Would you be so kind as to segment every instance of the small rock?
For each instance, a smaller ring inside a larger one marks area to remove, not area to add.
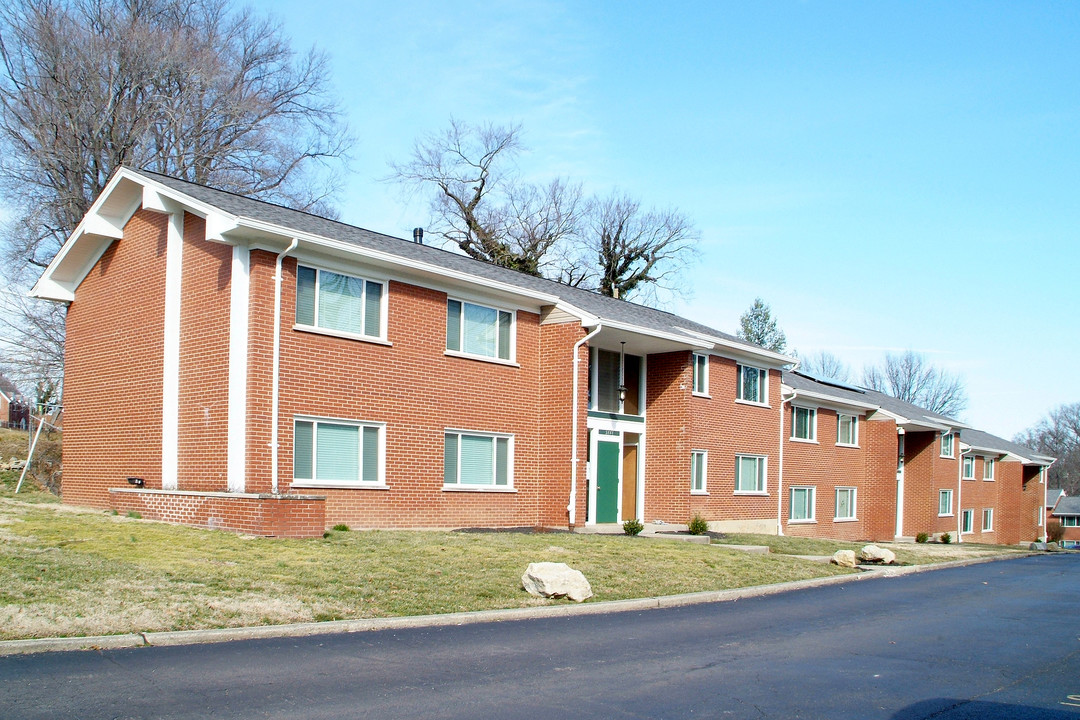
[[[1055,552],[1061,550],[1060,545],[1056,542],[1050,542],[1046,544],[1046,550],[1051,552]]]
[[[837,550],[832,557],[831,563],[841,567],[856,568],[856,559],[854,551],[850,550]]]
[[[522,587],[533,596],[558,598],[567,597],[576,602],[581,602],[593,595],[590,584],[581,572],[573,569],[564,563],[542,562],[538,563],[530,563],[522,579]]]
[[[895,554],[890,550],[881,548],[872,544],[863,547],[860,551],[858,556],[861,561],[869,563],[892,564],[895,562]]]
[[[1043,551],[1047,550],[1047,544],[1043,542],[1032,542],[1029,546],[1029,550],[1038,551]]]

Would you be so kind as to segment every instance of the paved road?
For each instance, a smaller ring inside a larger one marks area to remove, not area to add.
[[[725,603],[631,613],[184,647],[0,657],[0,718],[545,718],[887,718],[1080,720],[1080,554],[1012,560]]]

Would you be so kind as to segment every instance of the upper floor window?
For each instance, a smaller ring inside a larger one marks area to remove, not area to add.
[[[692,451],[691,456],[691,489],[692,493],[701,494],[706,494],[707,456],[707,451]]]
[[[483,357],[494,358],[510,361],[513,355],[513,343],[514,313],[489,307],[452,299],[447,300],[447,350]]]
[[[693,371],[693,394],[698,395],[709,395],[708,375],[709,359],[707,355],[692,353]]]
[[[952,433],[941,434],[941,446],[940,455],[943,457],[950,458],[954,457],[954,437]]]
[[[303,325],[368,337],[383,338],[383,305],[384,287],[382,283],[298,265],[297,273],[296,324]]]
[[[633,415],[643,415],[643,405],[642,360],[640,356],[601,349],[597,349],[593,352],[589,376],[590,409],[606,412]]]
[[[994,472],[995,460],[991,458],[984,458],[984,469],[983,480],[994,480]]]
[[[812,441],[816,440],[816,409],[793,406],[792,409],[793,418],[792,433],[792,438]]]
[[[855,415],[838,414],[838,426],[837,445],[857,446],[858,442],[858,419]]]
[[[767,381],[768,375],[767,370],[743,365],[737,365],[737,399],[748,402],[766,404],[768,396],[767,389]]]
[[[962,473],[962,477],[965,479],[974,479],[974,470],[975,462],[974,457],[967,456],[963,458]]]

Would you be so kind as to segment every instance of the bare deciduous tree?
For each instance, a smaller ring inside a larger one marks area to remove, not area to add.
[[[1057,459],[1048,472],[1048,486],[1065,489],[1067,495],[1074,496],[1080,493],[1080,402],[1057,406],[1035,425],[1016,436],[1014,440],[1038,452]]]
[[[838,357],[829,351],[823,350],[800,359],[799,369],[815,376],[843,382],[848,382],[851,376],[850,368]]]
[[[44,267],[119,166],[130,165],[323,214],[333,214],[328,202],[337,181],[329,162],[343,158],[348,138],[335,101],[330,93],[324,57],[313,51],[299,57],[292,51],[278,23],[247,10],[234,11],[227,0],[14,0],[0,9],[0,191],[17,215],[6,229],[4,240],[11,284],[24,288],[30,274],[25,266]],[[18,306],[29,311],[24,337],[15,344],[32,349],[35,320],[55,313]],[[47,335],[62,339],[62,329],[52,329]]]
[[[967,396],[963,381],[957,376],[944,371],[928,363],[922,354],[909,350],[899,354],[887,353],[882,366],[866,366],[862,377],[864,386],[945,416],[956,417],[967,407]]]

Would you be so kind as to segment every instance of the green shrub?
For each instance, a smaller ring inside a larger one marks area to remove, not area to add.
[[[138,512],[133,510],[127,512],[126,517],[134,519],[141,519],[142,515]]]
[[[941,534],[940,539],[941,544],[950,544],[952,539],[951,534],[947,532]]]
[[[920,532],[916,535],[915,542],[920,544],[927,543],[929,539],[929,534],[926,532]]]
[[[644,525],[639,521],[635,519],[631,519],[623,522],[623,529],[625,534],[631,536],[636,536],[644,529]]]
[[[689,533],[693,535],[701,535],[709,531],[708,522],[699,514],[695,514],[688,524]]]
[[[332,530],[340,532],[348,532],[350,529],[347,524],[337,524],[332,527]]]

